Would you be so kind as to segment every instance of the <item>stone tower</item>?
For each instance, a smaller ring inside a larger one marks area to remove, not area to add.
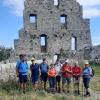
[[[14,42],[15,52],[17,57],[20,54],[25,54],[29,57],[34,56],[39,59],[42,57],[51,57],[56,54],[58,55],[62,52],[60,51],[66,51],[66,53],[67,53],[74,50],[81,53],[84,49],[85,48],[89,48],[92,46],[91,41],[90,27],[90,23],[89,19],[84,19],[83,16],[83,10],[81,5],[75,0],[25,0],[24,5],[23,18],[23,22],[24,26],[23,28],[19,30],[19,39],[15,39]]]

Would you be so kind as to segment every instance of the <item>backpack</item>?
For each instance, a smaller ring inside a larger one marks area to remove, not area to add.
[[[91,66],[92,74],[91,72],[91,76],[92,78],[95,74],[95,72],[93,68]]]
[[[86,68],[83,70],[86,70],[87,69],[89,73],[91,69],[91,75],[89,76],[93,77],[95,72],[94,73],[94,69],[91,67],[90,68]],[[84,72],[84,74],[85,74],[85,73]],[[87,74],[88,74],[88,73],[87,72]]]

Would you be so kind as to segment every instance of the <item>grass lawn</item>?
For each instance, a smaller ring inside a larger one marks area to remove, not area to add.
[[[100,65],[99,64],[97,65],[93,64],[91,65],[95,72],[95,76],[100,77]]]

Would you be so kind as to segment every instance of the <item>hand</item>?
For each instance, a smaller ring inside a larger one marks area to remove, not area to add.
[[[16,76],[19,77],[19,73],[16,73]]]

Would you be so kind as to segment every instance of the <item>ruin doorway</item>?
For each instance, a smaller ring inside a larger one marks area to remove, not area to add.
[[[60,54],[54,54],[53,59],[54,63],[57,63],[55,62],[59,61]]]

